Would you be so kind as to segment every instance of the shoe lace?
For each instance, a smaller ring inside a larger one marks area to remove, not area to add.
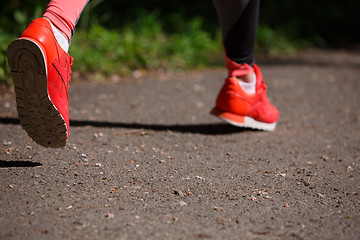
[[[68,78],[68,82],[72,81],[71,80],[72,68],[74,60],[74,58],[70,56],[69,64],[69,68],[70,68],[68,75],[69,73]]]

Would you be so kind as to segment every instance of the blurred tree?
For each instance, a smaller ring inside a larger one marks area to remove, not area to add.
[[[360,38],[359,32],[360,26],[360,22],[357,18],[358,10],[357,6],[358,4],[356,0],[319,0],[315,1],[307,0],[297,1],[277,0],[276,4],[272,1],[261,1],[260,23],[278,29],[295,37],[307,39],[314,43],[319,45],[328,44],[335,46],[346,46],[349,44],[360,44]]]
[[[45,7],[48,2],[47,0],[2,0],[0,11],[0,31],[5,32],[14,33],[18,33],[28,24],[29,20],[40,16]]]
[[[260,24],[277,30],[296,38],[304,38],[318,44],[345,45],[353,43],[359,43],[359,36],[360,22],[357,18],[357,0],[321,0],[315,1],[307,0],[297,1],[280,0],[276,1],[261,1]],[[89,5],[85,10],[79,24],[79,28],[87,28],[94,23],[110,28],[118,28],[132,22],[138,16],[146,12],[150,12],[154,15],[161,21],[165,31],[174,32],[181,28],[183,22],[199,16],[203,19],[203,29],[211,33],[215,33],[218,27],[217,16],[211,0],[174,0],[170,1],[160,0],[135,0],[131,1],[119,0],[115,1],[103,0],[91,0]],[[48,0],[2,0],[2,6],[0,10],[0,32],[18,33],[28,22],[31,19],[39,16],[47,4]]]

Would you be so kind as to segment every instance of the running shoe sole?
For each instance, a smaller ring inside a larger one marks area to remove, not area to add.
[[[244,116],[233,114],[235,113],[226,112],[216,107],[214,107],[210,113],[215,116],[228,123],[237,127],[249,128],[267,131],[274,131],[276,127],[276,122],[272,123],[266,123],[257,121],[254,119],[248,116]]]
[[[40,45],[36,42],[30,39],[21,38],[12,42],[8,47],[7,56],[13,79],[15,88],[17,108],[20,122],[23,128],[32,139],[37,143],[45,147],[57,148],[64,147],[67,141],[67,129],[65,121],[50,99],[47,88],[47,70],[45,54]]]

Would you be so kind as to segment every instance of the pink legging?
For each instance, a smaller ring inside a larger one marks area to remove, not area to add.
[[[78,21],[79,17],[89,0],[50,0],[50,1],[44,13],[43,12],[43,17],[49,18],[53,24],[63,32],[64,32],[69,39],[71,39],[75,26]]]

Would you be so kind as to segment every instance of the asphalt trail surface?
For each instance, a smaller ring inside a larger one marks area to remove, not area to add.
[[[132,79],[113,77],[102,83],[73,81],[70,88],[70,110],[71,126],[69,143],[65,149],[46,149],[32,142],[18,122],[13,90],[2,90],[0,101],[0,239],[297,239],[360,239],[360,174],[360,52],[334,52],[310,51],[298,56],[263,61],[259,63],[269,90],[267,95],[280,111],[279,127],[273,132],[255,131],[233,127],[223,123],[209,114],[226,73],[223,69],[180,73],[165,72],[146,76],[137,71]]]

